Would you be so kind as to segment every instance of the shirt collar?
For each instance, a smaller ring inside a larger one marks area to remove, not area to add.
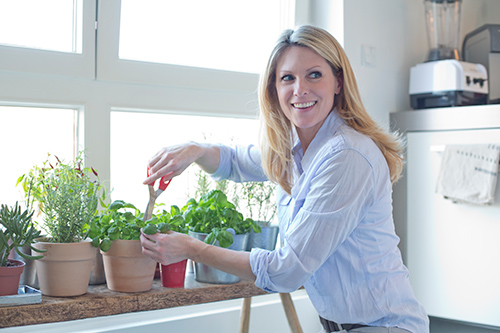
[[[326,140],[331,137],[332,133],[334,132],[333,127],[334,129],[336,123],[340,118],[335,108],[327,117],[322,125],[309,145],[305,154],[304,154],[302,146],[299,140],[297,138],[297,142],[292,151],[294,159],[299,175],[303,173],[307,169],[314,158],[317,152],[323,145]]]

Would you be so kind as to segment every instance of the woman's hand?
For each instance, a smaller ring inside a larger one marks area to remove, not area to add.
[[[193,163],[197,163],[204,171],[211,173],[215,172],[219,163],[219,151],[217,146],[208,144],[200,144],[193,142],[163,148],[151,158],[147,165],[149,169],[149,177],[144,180],[143,184],[152,184],[155,180],[165,176],[170,179],[181,174],[187,167]]]
[[[141,232],[140,238],[142,247],[142,252],[157,262],[166,265],[178,262],[187,259],[202,263],[231,274],[254,281],[256,278],[252,271],[249,260],[250,252],[246,251],[236,251],[210,245],[185,234],[170,231],[165,234],[159,233],[148,235]]]
[[[185,259],[193,257],[193,252],[195,248],[194,244],[197,240],[187,235],[171,231],[166,232],[168,233],[158,233],[151,235],[145,234],[141,232],[140,238],[142,247],[142,252],[156,261],[166,265],[178,262]],[[205,243],[197,244],[199,247]]]

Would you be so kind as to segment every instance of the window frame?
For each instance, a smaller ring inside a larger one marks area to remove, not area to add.
[[[95,78],[95,57],[96,33],[95,35],[96,0],[83,0],[83,7],[82,48],[82,54],[46,50],[24,47],[0,45],[0,71],[4,70],[7,71],[74,76],[86,78]]]
[[[123,59],[119,59],[119,49],[120,15],[115,15],[121,11],[121,0],[99,1],[98,18],[107,18],[99,20],[97,35],[98,52],[97,59],[97,79],[104,80],[119,81],[152,84],[189,88],[212,90],[221,90],[247,94],[253,92],[258,84],[258,74],[247,73],[195,67],[165,64]]]

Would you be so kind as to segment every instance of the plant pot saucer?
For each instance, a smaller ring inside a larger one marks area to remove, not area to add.
[[[42,299],[42,293],[38,290],[29,286],[25,285],[20,285],[18,289],[18,294],[16,295],[0,296],[0,307],[13,306],[41,303]]]

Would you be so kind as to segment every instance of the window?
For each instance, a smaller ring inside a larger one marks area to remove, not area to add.
[[[49,1],[31,0],[0,0],[0,70],[22,73],[36,73],[88,78],[95,78],[95,32],[96,0],[53,0]]]
[[[147,202],[148,194],[143,185],[147,160],[162,147],[178,141],[197,140],[235,144],[258,143],[257,99],[258,73],[262,68],[269,50],[283,28],[293,25],[295,4],[304,0],[273,0],[200,2],[187,8],[183,1],[119,0],[0,0],[0,136],[3,162],[0,166],[0,203],[10,204],[23,199],[22,190],[15,186],[17,178],[45,160],[49,152],[67,160],[72,159],[77,148],[86,148],[86,164],[97,169],[101,180],[112,189],[111,198],[127,200],[139,206]],[[210,47],[205,46],[197,58],[190,57],[192,50],[183,55],[173,55],[189,47],[179,45],[178,34],[155,34],[155,29],[172,29],[172,24],[184,24],[174,17],[171,22],[162,22],[165,7],[181,12],[189,26],[200,21],[193,32],[185,32],[189,43],[200,30],[207,36],[221,37],[224,43],[214,39]],[[192,192],[194,179],[177,177],[160,200],[169,204],[182,204]],[[228,33],[238,31],[238,37],[217,33],[216,17],[231,29]],[[137,3],[148,9],[152,22],[144,21],[143,12],[133,7]],[[154,48],[174,43],[174,50],[158,51]],[[161,53],[171,58],[147,57],[151,53]],[[154,47],[146,52],[134,53],[137,48]],[[208,56],[213,45],[218,45],[210,60]],[[213,56],[233,53],[228,59]],[[194,176],[198,170],[192,169],[189,174]],[[255,50],[257,44],[263,46],[260,51]],[[221,11],[218,6],[232,9]],[[47,31],[52,24],[58,27]],[[155,136],[152,144],[148,136]],[[211,2],[212,8],[203,7]],[[229,63],[239,57],[238,62]]]
[[[21,203],[24,199],[24,193],[20,185],[16,187],[17,178],[28,172],[33,166],[42,164],[47,158],[48,154],[55,155],[64,160],[69,161],[74,158],[76,145],[77,111],[69,109],[0,106],[0,135],[2,162],[0,177],[0,204],[14,205],[16,201]]]
[[[0,0],[0,44],[67,52],[82,53],[82,28],[83,0],[53,0],[49,1],[31,0]]]
[[[121,0],[119,58],[127,59],[243,72],[260,73],[265,65],[270,50],[282,30],[293,27],[294,21],[294,0],[256,0],[250,1],[216,0],[208,1],[202,0],[179,1],[173,0]]]
[[[259,124],[258,119],[244,119],[173,114],[137,113],[113,111],[111,118],[111,175],[112,200],[121,199],[139,206],[139,210],[144,210],[149,198],[149,193],[146,186],[141,183],[146,177],[146,165],[149,159],[163,147],[183,143],[189,141],[220,143],[238,145],[258,144]],[[193,197],[197,184],[197,174],[200,169],[194,165],[180,176],[175,177],[167,189],[157,201],[159,203],[164,203],[169,206],[174,204],[182,207],[190,197]]]

